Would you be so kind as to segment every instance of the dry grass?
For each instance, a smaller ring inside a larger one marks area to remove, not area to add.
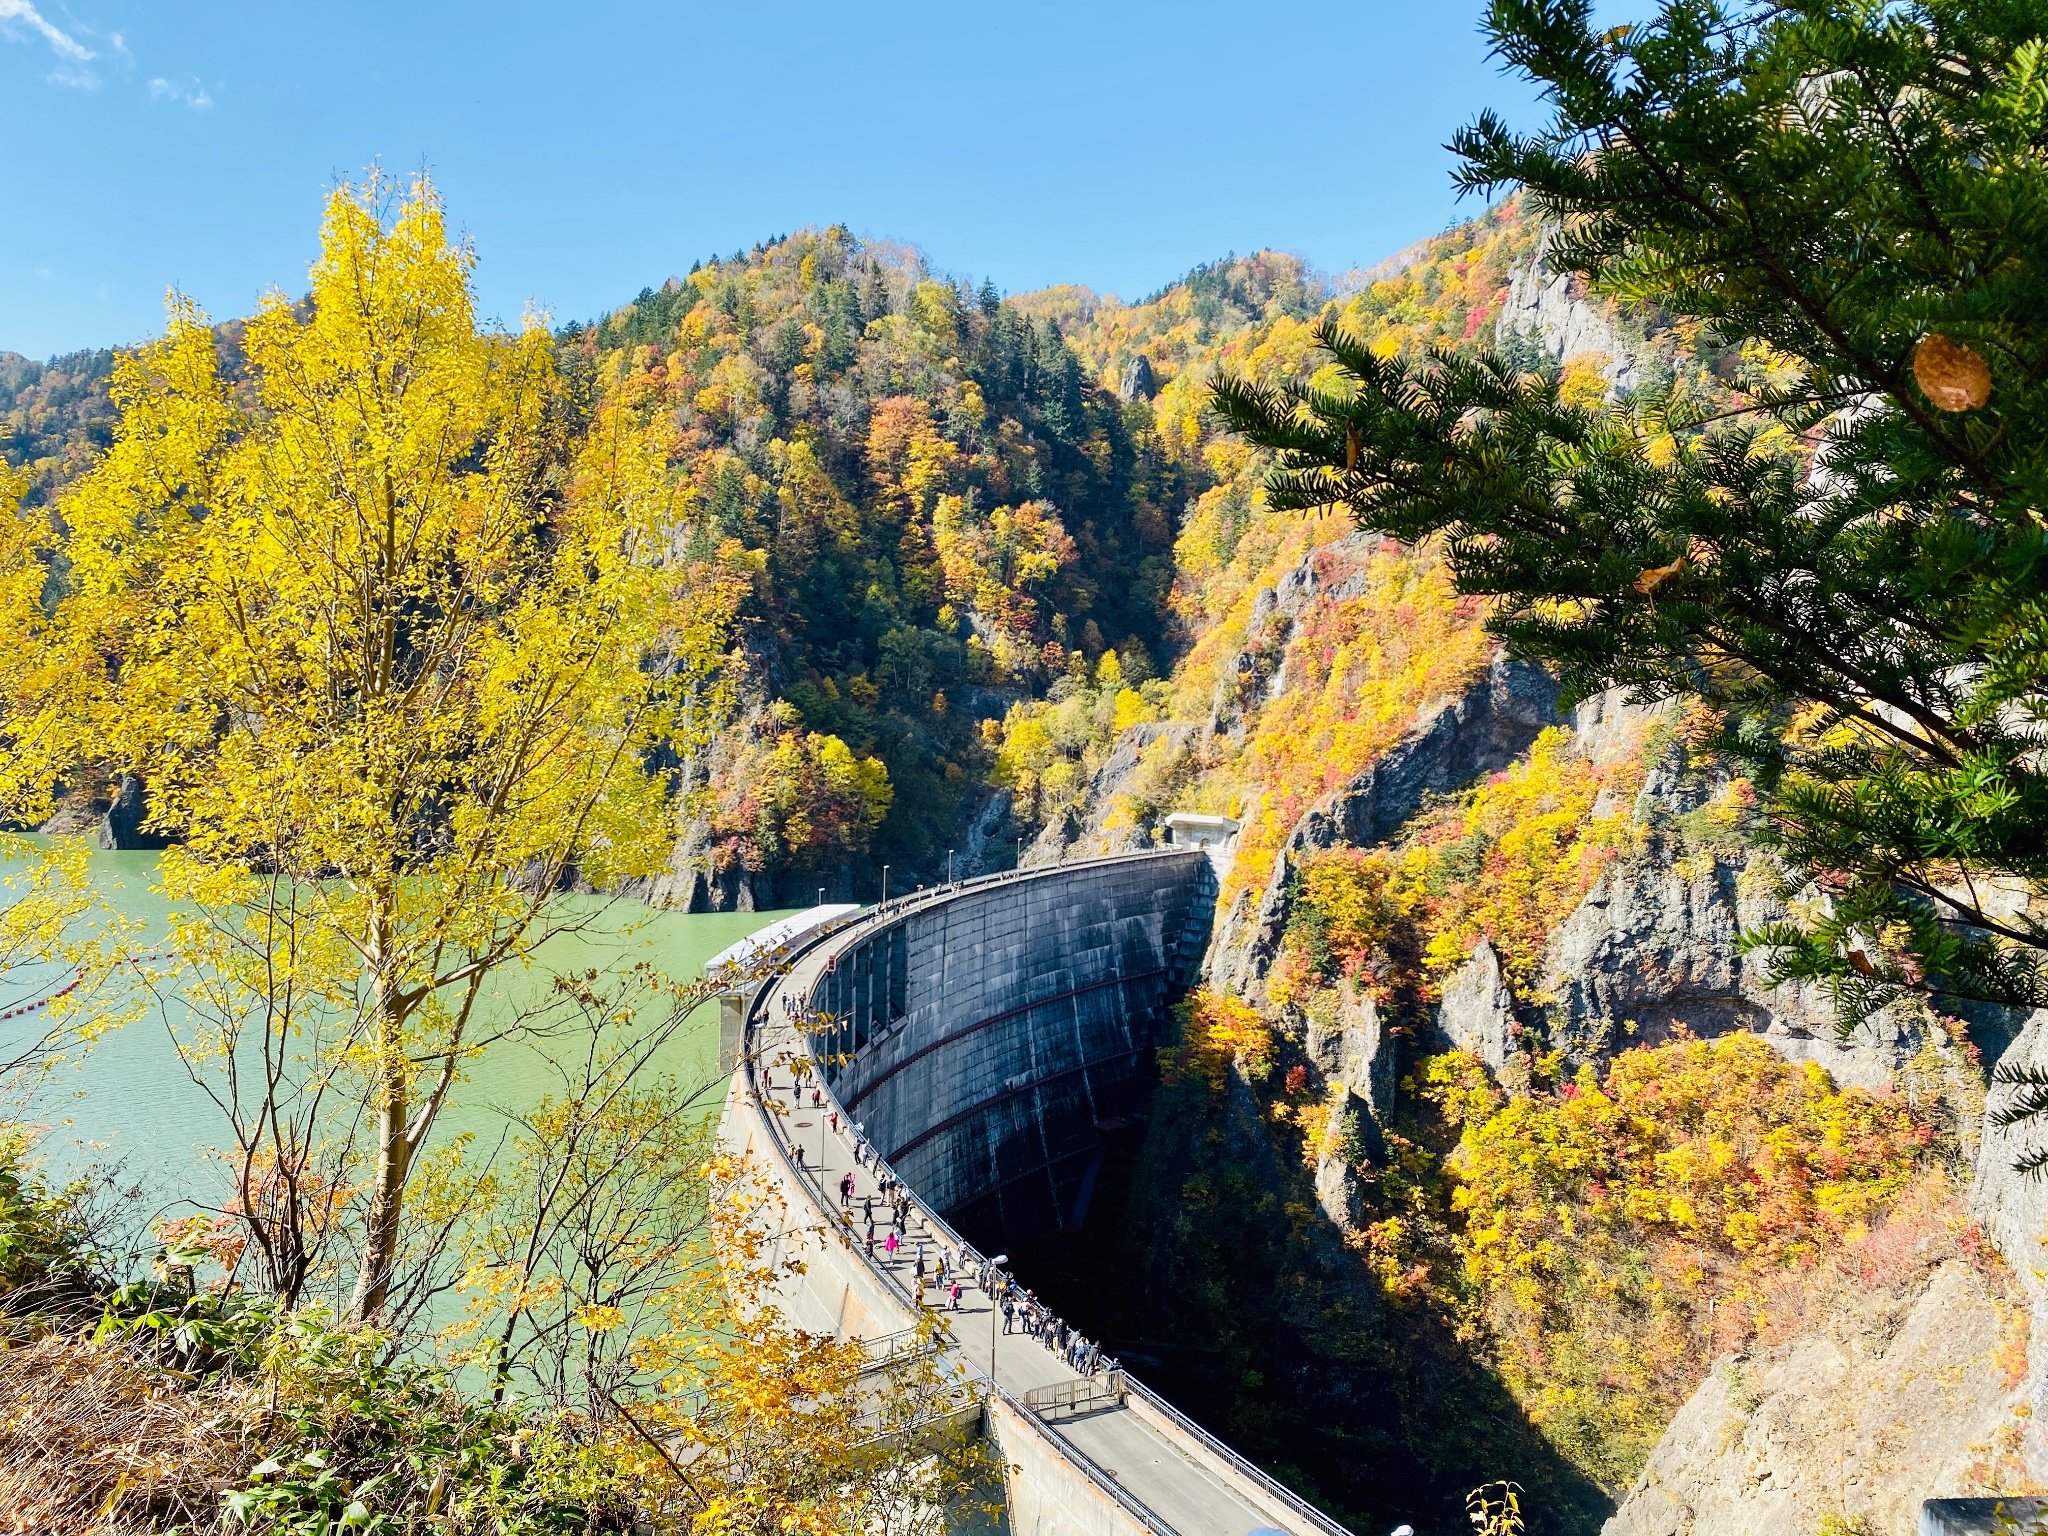
[[[219,1528],[222,1490],[238,1480],[249,1458],[229,1391],[190,1385],[151,1367],[121,1345],[92,1346],[54,1335],[0,1351],[0,1531],[52,1536],[75,1532],[116,1533],[155,1531],[176,1524],[198,1533]]]

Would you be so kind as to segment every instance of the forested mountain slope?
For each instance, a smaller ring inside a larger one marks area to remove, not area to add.
[[[746,640],[755,707],[745,734],[708,767],[702,844],[686,855],[715,878],[693,894],[724,904],[790,870],[868,895],[878,862],[932,871],[973,812],[990,754],[978,722],[1114,647],[1141,673],[1164,645],[1174,517],[1203,475],[1163,451],[1146,418],[1097,384],[1054,320],[932,277],[913,252],[864,245],[835,228],[801,233],[670,281],[596,324],[563,331],[560,357],[590,396],[622,391],[665,405],[681,429],[681,463],[713,535],[743,543],[756,572]]]
[[[39,364],[12,352],[0,351],[0,459],[31,476],[25,502],[40,505],[56,487],[79,473],[111,442],[114,413],[107,391],[115,354],[103,351],[74,353]]]
[[[1329,278],[1278,252],[1219,260],[1135,304],[1067,286],[1012,297],[933,275],[916,251],[811,229],[694,268],[554,340],[579,415],[617,399],[672,425],[671,469],[694,503],[693,534],[744,577],[737,724],[684,774],[672,868],[642,894],[692,909],[864,898],[944,875],[1149,844],[1176,807],[1240,820],[1205,988],[1190,1000],[1152,1119],[1098,1198],[1089,1241],[1029,1260],[1067,1314],[1233,1438],[1355,1522],[1455,1522],[1474,1483],[1512,1476],[1531,1489],[1535,1530],[1677,1529],[1718,1498],[1729,1530],[1763,1518],[1715,1456],[1751,1395],[1789,1422],[1829,1391],[1815,1351],[1860,1348],[1937,1297],[1973,1320],[1947,1357],[1933,1340],[1911,1366],[1967,1383],[1969,1401],[1921,1458],[1851,1497],[1806,1463],[1781,1458],[1782,1528],[1892,1528],[1913,1486],[2012,1480],[2025,1395],[2020,1291],[1966,1215],[1984,1072],[2009,1030],[1902,1009],[1845,1047],[1822,1000],[1765,984],[1735,934],[1774,909],[1769,867],[1750,847],[1751,789],[1704,746],[1703,720],[1601,698],[1568,715],[1542,672],[1506,662],[1435,550],[1266,505],[1264,454],[1222,431],[1206,405],[1218,369],[1272,381],[1314,373],[1313,324],[1334,314],[1383,352],[1488,345],[1582,397],[1666,384],[1699,400],[1735,399],[1769,367],[1653,314],[1620,314],[1542,264],[1543,234],[1512,200],[1363,272]],[[106,438],[105,353],[35,364],[0,356],[1,445],[40,505]],[[1711,1364],[1745,1350],[1770,1366],[1755,1379]]]

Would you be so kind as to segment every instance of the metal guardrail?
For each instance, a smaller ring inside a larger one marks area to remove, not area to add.
[[[1019,869],[947,884],[887,902],[805,934],[779,957],[789,965],[827,941],[885,928],[918,909],[950,900],[964,891],[986,889],[1081,868],[1159,857],[1167,852],[1196,852],[1161,848],[1031,869]],[[1301,1498],[1129,1374],[1113,1372],[1122,1393],[1133,1394],[1230,1469],[1307,1522],[1320,1536],[1354,1536],[1348,1529]],[[1181,1536],[1106,1471],[1047,1423],[1029,1401],[1048,1389],[1036,1389],[1021,1400],[970,1361],[967,1368],[982,1379],[988,1396],[1001,1398],[1046,1438],[1059,1454],[1156,1536]],[[755,1074],[754,1040],[765,1003],[779,988],[774,983],[760,988],[748,1004],[742,1065],[764,1120],[773,1120],[762,1105]],[[921,1199],[905,1180],[896,1181],[912,1198],[925,1225],[987,1273],[987,1259]],[[787,1174],[814,1194],[818,1209],[830,1213],[833,1204],[820,1178],[809,1167],[793,1163],[771,1123],[769,1141]],[[862,1257],[865,1267],[915,1314],[921,1305],[893,1272]],[[858,1251],[848,1232],[837,1223],[826,1223],[851,1251]],[[876,1152],[871,1166],[894,1177],[894,1169]],[[1058,1385],[1069,1390],[1090,1387],[1091,1378]],[[821,1070],[815,1080],[828,1095],[831,1091]]]
[[[1349,1529],[1312,1505],[1241,1455],[1127,1372],[1120,1372],[1124,1387],[1219,1459],[1224,1461],[1286,1507],[1310,1523],[1325,1536],[1355,1536]]]
[[[1156,1536],[1181,1536],[1178,1531],[1159,1517],[1125,1488],[1106,1470],[1041,1419],[1013,1394],[991,1380],[989,1386],[991,1395],[1002,1399],[1064,1459],[1072,1464],[1097,1487]]]
[[[1120,1370],[1111,1370],[1092,1377],[1085,1377],[1029,1390],[1024,1395],[1025,1406],[1044,1419],[1060,1413],[1081,1414],[1107,1407],[1121,1407],[1126,1395],[1124,1379]]]

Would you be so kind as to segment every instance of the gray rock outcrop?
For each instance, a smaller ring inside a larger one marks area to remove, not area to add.
[[[1242,741],[1246,714],[1277,697],[1286,686],[1285,657],[1303,616],[1319,601],[1342,602],[1366,591],[1372,552],[1379,538],[1360,531],[1316,548],[1269,586],[1256,591],[1239,650],[1219,660],[1207,731]]]
[[[1192,723],[1170,721],[1133,724],[1121,734],[1093,776],[1080,813],[1048,822],[1026,846],[1022,863],[1036,868],[1069,858],[1107,855],[1138,850],[1153,845],[1154,816],[1130,816],[1130,797],[1137,788],[1141,767],[1170,780],[1175,764],[1184,761],[1199,729]],[[1160,813],[1173,807],[1159,806]]]
[[[1119,399],[1127,403],[1136,400],[1149,400],[1155,392],[1154,372],[1149,360],[1142,354],[1131,358],[1125,365],[1118,378],[1117,393]]]
[[[958,866],[961,877],[971,877],[1012,867],[1018,859],[1012,813],[1013,798],[1009,790],[996,790],[970,820],[961,837]]]
[[[1502,342],[1519,337],[1559,363],[1588,354],[1605,357],[1603,373],[1617,389],[1632,389],[1644,382],[1645,374],[1637,342],[1619,329],[1606,306],[1597,306],[1582,295],[1582,282],[1569,272],[1554,271],[1547,262],[1551,239],[1546,231],[1529,261],[1511,272],[1506,297],[1496,324],[1496,335]]]
[[[1603,1536],[1811,1536],[1832,1516],[1878,1536],[1911,1536],[1923,1498],[1991,1492],[2014,1475],[2006,1448],[2021,1422],[2026,1389],[2013,1383],[2009,1364],[2016,1347],[2009,1301],[1966,1262],[1950,1258],[1901,1293],[1874,1294],[1808,1335],[1746,1359],[1724,1359],[1671,1422]]]
[[[1439,1029],[1456,1047],[1476,1055],[1496,1074],[1504,1068],[1514,1045],[1516,1027],[1515,1000],[1491,943],[1482,938],[1468,961],[1445,982],[1437,1017]]]
[[[107,802],[84,797],[68,797],[60,799],[52,814],[35,829],[42,835],[54,837],[91,834],[97,836],[102,826]]]
[[[1839,1082],[1881,1090],[1926,1041],[1921,1021],[1909,1010],[1895,1010],[1866,1023],[1846,1039],[1839,1034],[1835,1007],[1824,986],[1768,983],[1768,958],[1741,953],[1739,935],[1785,916],[1767,861],[1720,833],[1705,846],[1695,845],[1688,821],[1727,789],[1725,769],[1693,762],[1684,743],[1673,742],[1649,764],[1632,810],[1645,844],[1611,864],[1549,938],[1535,991],[1551,1000],[1540,1018],[1553,1044],[1577,1060],[1592,1060],[1628,1046],[1666,1043],[1681,1029],[1703,1038],[1742,1028],[1760,1033],[1788,1060],[1818,1062]],[[1593,762],[1611,762],[1641,746],[1644,722],[1663,706],[1634,706],[1612,691],[1583,703],[1575,716],[1575,745]],[[1524,1008],[1523,1023],[1539,1023],[1537,1010]],[[1596,804],[1595,814],[1613,814],[1621,806]]]
[[[109,850],[153,850],[165,848],[169,842],[163,835],[144,829],[150,811],[145,782],[136,774],[123,774],[113,799],[99,822],[97,832],[99,847]]]
[[[1552,1042],[1576,1059],[1593,1059],[1630,1045],[1665,1043],[1679,1027],[1702,1038],[1737,1029],[1755,1030],[1789,1060],[1818,1062],[1839,1082],[1881,1090],[1926,1041],[1913,1015],[1895,1011],[1866,1022],[1846,1039],[1839,1034],[1833,1005],[1821,987],[1770,986],[1763,961],[1743,955],[1736,945],[1739,932],[1783,914],[1758,880],[1745,880],[1745,865],[1723,857],[1692,867],[1654,853],[1612,864],[1548,942],[1539,989],[1555,999],[1547,1019]]]
[[[2021,1173],[2016,1165],[2024,1158],[2048,1148],[2048,1121],[2034,1120],[2007,1127],[1996,1126],[1993,1116],[2012,1105],[2023,1090],[2019,1085],[1999,1082],[1995,1074],[1986,1099],[1986,1111],[1969,1206],[1972,1217],[1979,1222],[2035,1298],[2048,1294],[2048,1173]],[[2048,1009],[2035,1010],[1997,1064],[2000,1069],[2024,1069],[2048,1073]]]
[[[97,798],[85,793],[63,793],[53,814],[36,829],[46,836],[92,836],[101,849],[122,851],[161,850],[170,844],[166,836],[144,829],[150,809],[145,781],[136,774],[123,774],[110,798]]]
[[[1394,1088],[1394,1064],[1391,1044],[1371,996],[1351,991],[1348,985],[1337,988],[1339,1003],[1333,1018],[1311,1018],[1304,1038],[1304,1052],[1330,1086],[1340,1087],[1363,1102],[1376,1115],[1382,1115],[1392,1108]]]
[[[1289,877],[1305,855],[1343,845],[1369,847],[1386,839],[1417,812],[1427,794],[1447,792],[1513,761],[1544,727],[1557,721],[1557,684],[1543,669],[1499,656],[1463,695],[1423,710],[1408,738],[1341,788],[1317,803],[1291,831],[1255,904],[1242,897],[1219,923],[1207,966],[1211,985],[1262,1004],[1266,977],[1277,954],[1287,918]]]
[[[1378,1143],[1378,1127],[1361,1099],[1346,1093],[1332,1105],[1313,1175],[1313,1186],[1319,1208],[1341,1232],[1356,1231],[1359,1216],[1357,1163],[1368,1154],[1368,1143]]]
[[[1571,723],[1576,753],[1597,766],[1606,766],[1639,751],[1646,726],[1669,708],[1668,700],[1639,704],[1629,702],[1627,689],[1612,688],[1582,700],[1572,712]]]
[[[1609,867],[1552,937],[1546,951],[1540,989],[1556,999],[1551,1015],[1551,1040],[1576,1058],[1591,1059],[1627,1045],[1663,1043],[1680,1024],[1696,1035],[1713,1035],[1737,1028],[1764,1029],[1769,1013],[1744,995],[1744,960],[1736,951],[1736,870],[1718,861],[1690,877],[1660,859],[1632,859]]]
[[[1353,991],[1347,983],[1333,989],[1337,1002],[1334,1013],[1312,1012],[1302,1039],[1304,1054],[1319,1072],[1333,1100],[1312,1176],[1318,1204],[1336,1226],[1347,1231],[1355,1229],[1359,1195],[1358,1166],[1362,1161],[1381,1158],[1385,1149],[1378,1122],[1392,1109],[1394,1094],[1394,1048],[1370,995]]]

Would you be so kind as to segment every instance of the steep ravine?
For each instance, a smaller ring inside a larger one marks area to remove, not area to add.
[[[1528,1489],[1533,1529],[1631,1536],[1733,1536],[1736,1532],[1909,1531],[1924,1496],[2025,1488],[2043,1466],[2030,1424],[2044,1373],[2029,1366],[2028,1303],[2047,1267],[2048,1183],[2010,1175],[2011,1137],[1979,1137],[1983,1075],[2011,1033],[1991,1022],[1956,1033],[1907,1009],[1841,1041],[1826,998],[1768,986],[1735,937],[1777,909],[1759,857],[1713,818],[1738,787],[1664,718],[1608,695],[1563,718],[1543,675],[1497,659],[1463,694],[1425,707],[1397,747],[1301,817],[1273,862],[1221,910],[1205,974],[1211,993],[1239,1000],[1274,1027],[1276,1056],[1258,1072],[1233,1069],[1220,1093],[1185,1077],[1161,1087],[1147,1124],[1114,1153],[1085,1229],[1021,1259],[1039,1289],[1144,1376],[1364,1532],[1409,1519],[1420,1531],[1461,1529],[1463,1494],[1484,1481],[1511,1477]],[[1834,1082],[1920,1105],[1938,1140],[1908,1216],[1894,1213],[1845,1256],[1790,1275],[1768,1304],[1771,1320],[1742,1352],[1696,1360],[1695,1387],[1627,1484],[1606,1488],[1555,1447],[1510,1391],[1487,1339],[1390,1290],[1372,1265],[1371,1207],[1397,1159],[1456,1140],[1407,1079],[1417,1060],[1455,1045],[1475,1054],[1507,1092],[1523,1091],[1541,1054],[1598,1066],[1625,1052],[1736,1032],[1756,1034],[1788,1063],[1817,1065]],[[1340,987],[1336,1012],[1275,1001],[1272,987],[1303,865],[1332,852],[1394,846],[1449,793],[1527,765],[1530,742],[1547,726],[1566,725],[1575,758],[1628,770],[1632,802],[1605,791],[1595,815],[1628,814],[1629,840],[1546,937],[1534,977],[1518,985],[1483,940],[1426,1005],[1375,1004]],[[1089,812],[1068,834],[1130,846],[1148,834],[1101,813],[1148,744],[1175,734],[1195,743],[1201,725],[1135,726],[1104,761]],[[1320,1144],[1290,1130],[1287,1103],[1332,1103]],[[2011,1049],[2048,1054],[2047,1018],[2030,1026]]]

